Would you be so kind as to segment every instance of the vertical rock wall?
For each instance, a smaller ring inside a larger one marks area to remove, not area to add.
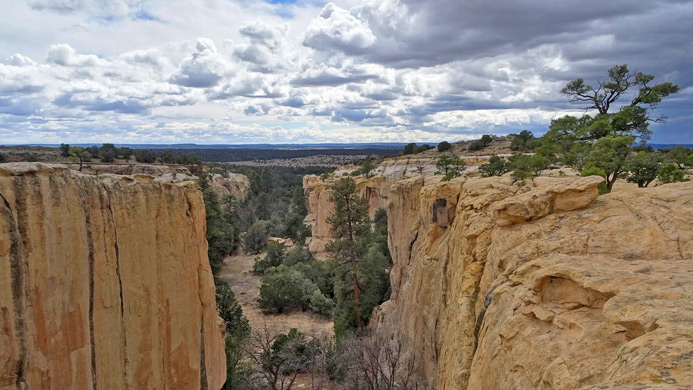
[[[392,294],[390,301],[384,303],[371,322],[377,333],[402,340],[419,362],[421,372],[437,389],[633,389],[640,388],[685,389],[693,387],[693,214],[693,183],[683,183],[648,189],[628,188],[597,198],[598,178],[536,178],[528,188],[512,185],[509,178],[467,179],[461,178],[442,183],[435,178],[400,180],[389,189],[389,243],[394,263],[391,274]]]
[[[0,169],[0,389],[219,389],[225,380],[224,327],[216,312],[213,280],[207,258],[204,205],[201,194],[194,183],[173,184],[143,176],[88,176],[61,167],[39,164],[4,164]]]

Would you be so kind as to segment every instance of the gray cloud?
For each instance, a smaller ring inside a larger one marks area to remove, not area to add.
[[[505,133],[525,128],[541,133],[552,118],[581,111],[581,106],[569,103],[559,92],[566,82],[580,76],[593,83],[604,78],[606,69],[620,63],[681,85],[681,93],[662,104],[656,112],[669,116],[667,124],[655,126],[655,141],[692,140],[690,108],[693,104],[693,23],[693,4],[685,1],[588,1],[579,5],[566,0],[508,2],[428,0],[336,0],[323,6],[310,1],[292,5],[257,2],[195,2],[171,0],[163,8],[160,3],[136,0],[32,0],[20,6],[6,7],[0,41],[0,132],[4,134],[40,136],[94,138],[112,136],[124,139],[170,140],[193,139],[199,142],[230,142],[270,136],[277,140],[379,140],[429,140],[474,137],[484,132]],[[15,23],[28,15],[35,18],[31,25]],[[8,50],[21,40],[26,50]],[[154,15],[164,23],[144,23]]]

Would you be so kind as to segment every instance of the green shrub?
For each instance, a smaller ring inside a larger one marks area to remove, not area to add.
[[[482,177],[500,176],[509,171],[510,167],[508,163],[498,156],[494,155],[490,159],[488,163],[483,164],[479,166],[479,170]]]
[[[530,151],[534,149],[538,144],[538,140],[534,136],[532,132],[527,130],[523,130],[518,134],[514,134],[511,142],[510,149],[514,151]]]
[[[515,182],[519,182],[524,185],[524,181],[528,178],[531,177],[531,173],[523,170],[514,170],[511,174],[511,176],[514,181]]]
[[[433,146],[432,146],[428,144],[424,144],[420,146],[416,149],[416,152],[417,154],[428,150],[433,149]]]
[[[60,153],[62,157],[68,157],[70,156],[69,149],[70,149],[70,145],[68,144],[61,143],[60,148],[59,146]]]
[[[651,154],[644,151],[641,151],[626,163],[626,168],[628,172],[627,181],[637,183],[639,187],[647,187],[657,176],[659,171],[660,163],[659,159],[656,158],[654,154]]]
[[[220,316],[224,321],[226,328],[228,334],[245,335],[249,334],[250,330],[249,324],[246,318],[244,317],[242,308],[236,299],[234,293],[225,281],[215,277],[216,295],[216,302],[217,310]]]
[[[403,149],[402,155],[408,155],[416,153],[417,147],[416,143],[408,143]]]
[[[437,145],[437,149],[439,152],[443,152],[451,149],[452,145],[448,142],[446,141],[442,141]]]
[[[282,264],[284,260],[284,244],[279,242],[271,242],[267,244],[267,255],[262,259],[256,260],[253,267],[253,272],[256,274],[262,275],[268,268],[272,267],[276,267]]]
[[[658,174],[659,180],[663,183],[667,183],[680,182],[685,181],[685,174],[684,170],[679,169],[675,164],[671,163],[667,163],[662,166],[659,171],[659,176]]]
[[[136,161],[142,163],[154,163],[156,160],[156,155],[148,150],[138,150],[135,154]]]
[[[481,141],[477,140],[476,140],[472,142],[471,142],[468,148],[469,151],[477,151],[482,150],[485,146]]]
[[[591,176],[595,176],[606,177],[606,173],[602,168],[594,167],[587,167],[581,172],[581,176],[584,177]],[[605,182],[599,183],[598,190],[599,194],[605,194],[609,192]]]
[[[313,261],[313,257],[311,253],[306,247],[296,246],[287,252],[284,259],[283,264],[289,267],[293,266],[297,264],[306,263],[310,263]]]
[[[476,151],[481,150],[488,146],[493,140],[493,137],[490,135],[482,135],[481,139],[473,141],[470,145],[468,149],[470,151]]]
[[[267,221],[259,220],[250,226],[244,237],[244,241],[243,245],[246,253],[253,254],[257,254],[261,252],[266,248],[269,235],[269,224]]]
[[[453,178],[461,176],[465,169],[466,165],[465,161],[460,158],[459,156],[454,154],[450,155],[446,154],[441,156],[436,162],[436,166],[437,170],[435,174],[444,175],[442,181],[448,181]]]
[[[318,289],[316,285],[306,277],[302,273],[295,269],[281,265],[278,267],[271,268],[265,271],[260,290],[260,294],[257,300],[261,310],[265,313],[278,313],[289,312],[295,310],[305,310],[310,308],[310,301],[314,291]]]
[[[330,316],[334,307],[334,301],[323,294],[319,289],[315,289],[309,298],[309,308],[316,313],[321,314],[326,316]]]
[[[515,170],[531,173],[536,177],[540,172],[548,167],[550,163],[549,159],[540,155],[514,154],[510,159],[509,164],[512,169]]]

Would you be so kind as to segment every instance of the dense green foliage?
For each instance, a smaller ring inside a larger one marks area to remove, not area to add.
[[[250,226],[244,236],[243,245],[245,252],[251,254],[257,254],[265,250],[267,246],[267,242],[270,236],[270,222],[263,220],[257,220]]]
[[[224,258],[239,247],[240,243],[240,229],[238,225],[238,202],[231,194],[220,201],[218,196],[210,187],[206,179],[200,178],[199,184],[202,191],[205,204],[207,223],[207,229],[206,236],[208,243],[208,250],[210,266],[215,274],[222,267]]]
[[[258,221],[267,221],[266,231],[269,236],[289,238],[299,245],[303,243],[306,237],[310,236],[310,228],[302,222],[307,214],[306,203],[302,186],[303,176],[307,174],[319,174],[324,172],[326,168],[280,168],[216,165],[211,165],[210,172],[227,175],[230,170],[247,176],[251,186],[248,196],[242,204],[239,211],[242,230],[248,231],[250,227]],[[252,250],[253,254],[262,250]]]
[[[448,142],[446,141],[442,141],[437,145],[437,149],[439,152],[443,152],[451,149],[452,145]]]
[[[329,316],[334,306],[333,297],[333,281],[332,262],[317,262],[306,248],[297,246],[285,253],[283,243],[270,243],[267,248],[267,254],[265,258],[256,260],[254,267],[254,272],[263,275],[258,303],[263,312],[270,313],[279,313],[297,310],[311,310],[317,313]]]
[[[640,151],[626,163],[626,169],[628,173],[627,180],[629,182],[634,182],[638,184],[638,187],[647,187],[650,183],[656,179],[661,165],[661,161],[660,156],[656,155],[653,153],[648,153],[644,151]]]
[[[220,316],[224,321],[226,328],[225,350],[227,361],[227,380],[223,388],[225,390],[236,390],[245,388],[246,373],[243,364],[243,346],[250,332],[250,327],[241,307],[227,283],[216,276],[223,265],[223,259],[240,245],[240,230],[238,224],[238,201],[232,196],[227,196],[221,202],[217,194],[211,189],[206,179],[202,176],[198,182],[202,191],[205,205],[207,231],[206,236],[208,243],[208,257],[212,271],[215,276],[214,280],[216,288],[216,305]]]
[[[469,151],[478,151],[483,149],[489,145],[493,140],[493,136],[489,135],[484,135],[478,140],[472,141],[468,148]]]
[[[3,163],[7,161],[7,160],[6,156],[2,153],[0,153],[0,163]]]
[[[454,154],[447,154],[440,156],[436,163],[436,174],[440,175],[444,175],[441,181],[448,181],[453,178],[461,176],[465,169],[466,165],[465,161],[461,159],[458,155]]]
[[[431,145],[427,144],[423,144],[419,146],[415,143],[409,143],[403,148],[402,155],[404,155],[417,154],[434,148]]]
[[[693,151],[686,148],[682,145],[678,145],[677,147],[671,148],[665,150],[667,160],[677,165],[678,169],[684,169],[685,166],[689,166],[693,165],[693,160],[689,157],[693,156]]]
[[[266,313],[280,313],[298,310],[304,311],[309,309],[317,313],[330,316],[334,302],[322,292],[318,286],[307,276],[302,271],[303,267],[288,267],[282,264],[277,267],[272,267],[266,270],[262,282],[258,303],[262,311]]]
[[[594,109],[598,112],[594,117],[587,115],[581,117],[567,116],[553,120],[547,133],[539,139],[535,152],[552,163],[557,162],[571,166],[579,171],[600,171],[606,180],[606,191],[610,191],[618,178],[625,177],[643,187],[648,185],[653,179],[653,173],[659,170],[660,156],[649,156],[635,153],[633,144],[638,139],[643,143],[649,139],[652,133],[648,123],[662,121],[663,117],[653,118],[649,110],[655,107],[666,97],[678,91],[679,87],[668,82],[653,84],[654,76],[628,70],[627,65],[619,65],[607,70],[608,78],[595,88],[580,78],[568,83],[562,92],[569,97],[570,101],[587,103],[586,109]],[[688,157],[685,148],[676,148],[667,154],[667,160],[679,164],[677,168],[682,168]],[[615,113],[612,109],[617,101],[634,89],[638,89],[632,100],[622,106]],[[640,146],[638,152],[653,154],[651,150]]]
[[[68,144],[62,143],[59,147],[60,153],[62,157],[76,157],[76,151],[81,149],[84,153],[84,157],[89,156],[89,158],[99,158],[101,162],[108,163],[114,162],[116,158],[128,160],[133,154],[132,148],[126,147],[117,148],[112,143],[105,143],[100,146],[92,146],[84,148],[77,146],[71,146]],[[86,158],[82,159],[86,161]]]
[[[610,192],[617,178],[622,174],[628,157],[630,153],[630,147],[634,140],[634,136],[605,136],[595,142],[585,160],[585,166],[602,169],[605,174],[606,186]]]
[[[266,256],[262,259],[256,259],[253,269],[254,273],[261,275],[269,268],[273,267],[277,267],[283,263],[285,259],[284,248],[284,244],[280,242],[269,242],[267,246]]]
[[[527,130],[523,130],[518,134],[511,134],[512,138],[510,149],[514,151],[518,151],[522,152],[531,151],[538,145],[538,140],[534,136],[532,132]]]
[[[365,199],[358,196],[354,180],[348,177],[340,179],[334,186],[330,199],[335,206],[333,213],[328,219],[334,240],[328,244],[326,248],[332,257],[334,277],[334,287],[335,307],[333,316],[336,334],[340,337],[349,329],[356,328],[361,329],[366,325],[374,308],[389,297],[389,275],[388,270],[391,264],[391,259],[386,245],[387,235],[387,218],[385,213],[378,211],[372,222],[368,216],[368,206]]]
[[[134,153],[136,161],[143,163],[151,163],[160,162],[166,164],[197,165],[201,165],[201,161],[199,157],[192,153],[184,153],[172,150],[152,150],[142,149],[135,152]]]
[[[517,180],[522,180],[525,178],[532,176],[537,176],[540,172],[548,167],[550,163],[547,157],[539,155],[516,154],[510,157],[508,165],[512,170],[515,177],[520,178]]]
[[[479,170],[482,177],[500,176],[507,172],[511,170],[510,165],[503,159],[497,155],[493,155],[488,162],[480,165]]]
[[[667,183],[680,182],[685,180],[685,175],[684,171],[680,169],[673,163],[665,163],[660,169],[658,175],[659,178],[662,183]]]

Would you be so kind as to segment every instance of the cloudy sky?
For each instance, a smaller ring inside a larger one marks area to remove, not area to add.
[[[584,1],[406,0],[347,0],[330,2],[311,0],[4,0],[0,17],[0,143],[114,142],[119,143],[264,143],[414,141],[458,140],[476,138],[485,133],[502,134],[528,129],[541,135],[551,119],[568,114],[582,114],[581,106],[567,102],[559,91],[567,81],[581,76],[592,83],[604,78],[606,68],[621,63],[679,85],[682,91],[661,104],[656,111],[670,118],[665,124],[654,124],[654,143],[693,143],[693,1],[588,0]]]

